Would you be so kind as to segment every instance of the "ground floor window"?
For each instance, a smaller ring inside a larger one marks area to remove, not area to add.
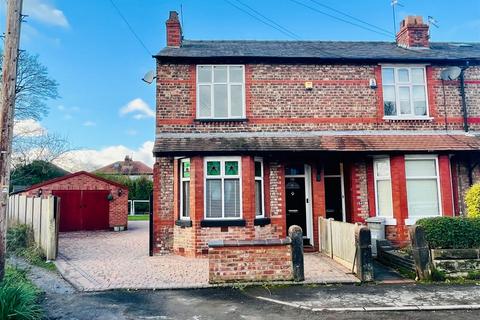
[[[180,206],[180,219],[190,219],[190,159],[181,159],[180,162],[180,201],[179,200]]]
[[[409,218],[418,218],[428,216],[435,216],[441,214],[440,207],[441,209],[440,202],[438,166],[438,160],[436,156],[412,156],[405,156],[405,163],[407,186],[407,194]]]
[[[240,157],[207,157],[204,162],[205,172],[205,219],[233,219],[241,217],[241,161]]]
[[[262,159],[258,158],[255,158],[255,209],[256,217],[264,217],[264,174],[263,163]]]
[[[374,159],[374,176],[376,204],[376,210],[377,216],[389,218],[393,217],[392,192],[391,180],[390,163],[390,157],[383,157]]]

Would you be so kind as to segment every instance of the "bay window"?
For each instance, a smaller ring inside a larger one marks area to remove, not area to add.
[[[383,158],[378,158],[374,159],[374,177],[376,202],[376,206],[377,216],[382,217],[389,218],[393,217],[392,190],[391,179],[390,162],[390,158],[387,157]]]
[[[245,118],[245,102],[244,65],[197,65],[197,119],[240,119]]]
[[[428,105],[425,67],[408,67],[400,66],[390,67],[384,66],[382,69],[382,81],[384,108],[384,114],[386,118],[423,118],[428,117]]]
[[[438,168],[438,160],[436,156],[405,156],[405,163],[407,186],[407,197],[409,218],[413,220],[417,218],[441,215],[439,179]]]
[[[255,214],[257,218],[261,218],[264,217],[264,182],[263,161],[260,159],[255,159]]]
[[[186,220],[190,219],[190,159],[180,159],[180,184],[179,182],[180,189],[180,219],[184,219]]]
[[[207,157],[205,160],[205,219],[237,219],[241,218],[241,161],[240,157]]]

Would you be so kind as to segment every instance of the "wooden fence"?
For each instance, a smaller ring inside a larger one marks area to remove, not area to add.
[[[356,250],[355,231],[358,225],[344,222],[335,221],[332,219],[327,219],[320,217],[319,220],[319,229],[320,251],[331,257],[333,259],[352,270],[356,271],[356,264],[354,269]]]
[[[39,197],[29,197],[22,195],[13,195],[9,197],[8,212],[8,217],[7,221],[9,227],[19,224],[24,224],[28,225],[32,228],[35,243],[44,251],[47,260],[53,260],[57,257],[58,238],[59,199],[51,196],[45,198]]]

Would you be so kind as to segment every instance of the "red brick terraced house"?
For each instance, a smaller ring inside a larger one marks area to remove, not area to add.
[[[208,240],[237,240],[276,239],[285,237],[289,226],[295,224],[302,227],[306,244],[318,249],[318,216],[349,222],[363,222],[369,217],[384,217],[387,239],[400,243],[408,239],[407,227],[422,217],[462,215],[463,211],[463,195],[466,188],[480,178],[479,161],[480,139],[476,136],[480,127],[480,43],[439,43],[429,41],[428,27],[420,17],[410,16],[403,20],[395,42],[279,41],[184,41],[176,12],[171,12],[167,23],[167,46],[157,54],[157,96],[154,180],[154,235],[155,253],[167,252],[198,257],[208,253]]]

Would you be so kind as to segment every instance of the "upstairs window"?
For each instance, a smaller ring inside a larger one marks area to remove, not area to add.
[[[428,106],[426,84],[425,67],[406,67],[400,66],[398,67],[382,67],[382,80],[383,90],[384,114],[386,118],[423,118],[428,117]]]
[[[197,65],[197,119],[240,119],[245,118],[245,104],[244,65]]]

